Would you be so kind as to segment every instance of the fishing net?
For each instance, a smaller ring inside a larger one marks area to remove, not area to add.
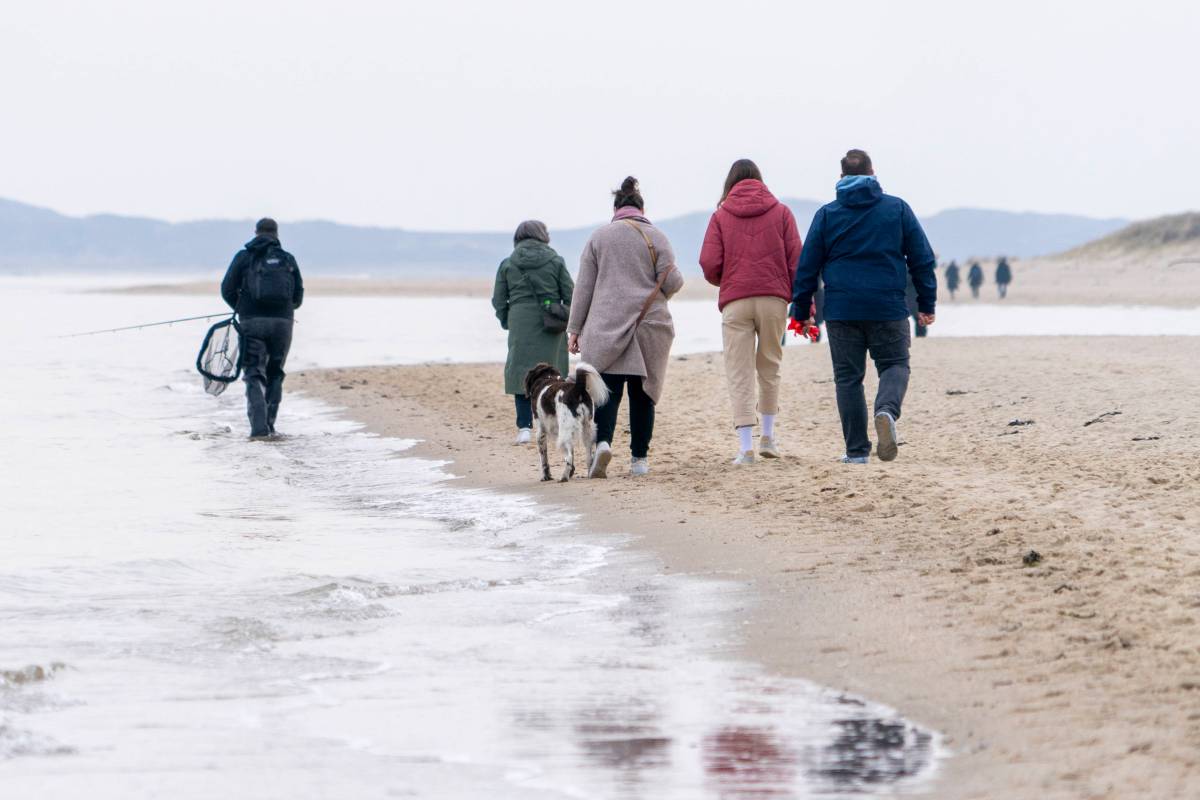
[[[196,368],[202,376],[205,391],[214,396],[220,395],[230,383],[237,381],[241,373],[240,344],[240,329],[234,315],[211,326],[204,338],[197,359]]]

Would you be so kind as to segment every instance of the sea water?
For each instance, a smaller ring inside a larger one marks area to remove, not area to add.
[[[86,294],[71,285],[5,280],[3,448],[0,470],[0,796],[18,798],[536,798],[873,797],[910,793],[927,786],[942,752],[937,735],[877,704],[778,676],[729,657],[748,598],[738,585],[667,574],[619,535],[583,535],[570,514],[523,497],[457,487],[443,464],[407,454],[412,442],[371,436],[312,398],[286,396],[279,441],[248,443],[240,385],[217,399],[204,394],[192,366],[204,323],[68,339],[58,334],[218,311],[215,298]],[[291,367],[503,359],[504,339],[485,300],[445,298],[313,298],[300,312]],[[999,332],[1058,318],[1046,308],[965,313],[944,310],[945,330]],[[676,303],[679,352],[718,349],[719,329],[710,303]],[[1197,334],[1194,313],[1154,310],[1154,324]],[[1111,312],[1072,311],[1071,332],[1112,321]]]

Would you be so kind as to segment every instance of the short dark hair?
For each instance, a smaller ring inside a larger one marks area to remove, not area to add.
[[[256,234],[278,234],[278,224],[273,218],[265,217],[257,221],[255,228]]]
[[[620,188],[612,192],[614,199],[614,210],[627,206],[631,206],[644,211],[644,200],[640,192],[640,188],[637,179],[632,176],[628,176],[623,181]]]
[[[720,203],[724,202],[735,185],[744,180],[750,179],[762,181],[762,173],[751,159],[739,159],[732,164],[724,185]]]
[[[841,170],[842,174],[847,176],[854,175],[867,175],[871,174],[873,168],[870,156],[864,151],[860,149],[850,149],[841,160]]]

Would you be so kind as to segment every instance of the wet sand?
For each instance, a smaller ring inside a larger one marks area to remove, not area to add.
[[[670,570],[737,580],[748,588],[739,654],[780,672],[869,696],[946,733],[954,754],[931,796],[942,798],[1180,798],[1200,794],[1200,438],[1195,405],[1200,393],[1200,338],[1029,338],[932,340],[917,343],[899,461],[853,468],[836,464],[840,440],[826,348],[798,346],[786,350],[780,437],[785,458],[737,470],[728,464],[735,448],[720,356],[689,356],[673,360],[652,451],[653,475],[635,480],[627,476],[627,433],[618,428],[612,479],[539,484],[536,449],[512,447],[512,409],[496,365],[449,365],[318,370],[291,376],[290,387],[324,398],[383,434],[423,438],[419,454],[447,458],[467,483],[523,493],[579,511],[590,529],[632,531]]]

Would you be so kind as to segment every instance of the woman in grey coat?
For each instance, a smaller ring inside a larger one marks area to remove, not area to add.
[[[615,192],[613,222],[596,230],[583,250],[568,327],[568,348],[600,371],[610,391],[610,401],[596,410],[597,449],[588,476],[604,478],[611,458],[611,444],[624,389],[628,386],[631,441],[631,474],[644,475],[649,471],[648,452],[653,433],[655,407],[661,396],[675,328],[666,301],[684,285],[669,240],[644,216],[644,202],[635,178],[629,176]]]
[[[543,306],[548,303],[571,303],[574,285],[563,260],[549,245],[550,236],[546,227],[541,221],[531,220],[520,224],[514,233],[514,252],[501,263],[496,276],[492,303],[501,325],[508,333],[508,352],[505,370],[505,392],[514,396],[518,433],[515,444],[525,444],[531,441],[532,411],[530,400],[524,394],[524,379],[530,369],[542,362],[551,364],[565,375],[569,366],[564,333],[547,332],[543,325]]]

